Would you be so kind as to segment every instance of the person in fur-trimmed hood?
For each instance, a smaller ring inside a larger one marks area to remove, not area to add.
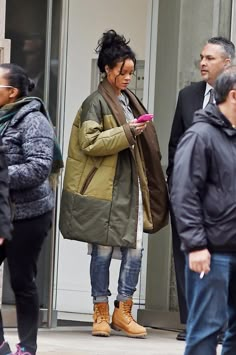
[[[117,34],[113,29],[104,33],[98,44],[98,67],[105,77],[96,91],[85,100],[75,119],[71,134],[62,197],[60,219],[60,229],[64,238],[92,243],[91,262],[91,280],[94,311],[93,335],[110,336],[110,321],[108,304],[109,288],[109,268],[114,248],[119,247],[122,259],[118,284],[118,293],[112,320],[113,328],[123,330],[129,337],[142,337],[146,335],[146,329],[135,322],[131,316],[132,298],[136,288],[140,271],[142,254],[142,232],[155,233],[167,224],[168,218],[168,202],[166,185],[160,161],[161,157],[159,146],[153,122],[138,123],[136,118],[148,112],[133,93],[127,89],[135,70],[136,57],[124,37]]]

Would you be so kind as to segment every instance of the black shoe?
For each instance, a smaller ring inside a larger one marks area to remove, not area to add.
[[[186,330],[182,330],[184,331],[179,332],[176,337],[177,340],[181,341],[185,341],[186,339]]]
[[[224,330],[223,332],[220,332],[217,337],[217,340],[218,344],[222,344],[224,339],[225,334]]]
[[[3,342],[0,347],[0,355],[12,355],[12,354],[9,344],[7,342]]]

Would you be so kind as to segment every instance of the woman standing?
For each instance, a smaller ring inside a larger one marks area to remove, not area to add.
[[[4,241],[0,248],[0,264],[6,257],[8,261],[11,285],[15,295],[19,341],[16,355],[36,355],[39,305],[37,288],[35,281],[37,270],[37,261],[44,240],[47,235],[51,225],[52,211],[54,204],[54,195],[48,179],[51,172],[54,160],[54,132],[42,102],[35,98],[27,97],[29,91],[34,88],[22,67],[12,64],[1,64],[0,69],[0,133],[5,148],[9,175],[10,198],[12,203],[13,221],[13,236],[11,241]],[[0,355],[12,354],[8,344],[4,339],[2,319],[0,314]]]
[[[142,236],[143,230],[149,233],[155,232],[164,226],[167,222],[167,194],[165,182],[161,167],[159,147],[153,123],[137,123],[136,118],[147,112],[135,95],[127,89],[135,70],[136,59],[134,53],[123,36],[118,35],[113,29],[103,34],[98,43],[97,51],[98,55],[98,66],[104,77],[97,90],[85,100],[75,119],[72,129],[65,175],[60,218],[60,229],[65,238],[88,242],[92,244],[90,272],[94,310],[93,335],[104,336],[110,336],[110,320],[108,302],[108,298],[111,294],[109,290],[109,269],[111,260],[115,247],[119,247],[121,255],[121,263],[118,284],[118,292],[112,319],[112,327],[117,330],[123,330],[129,337],[145,337],[146,329],[135,322],[131,314],[132,306],[132,297],[135,291],[140,271],[142,255]]]

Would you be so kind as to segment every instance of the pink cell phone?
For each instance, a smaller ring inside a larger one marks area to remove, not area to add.
[[[152,120],[154,115],[152,114],[145,114],[143,115],[139,117],[138,116],[137,123],[140,123]]]

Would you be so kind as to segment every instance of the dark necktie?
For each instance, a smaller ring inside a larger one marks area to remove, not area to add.
[[[209,90],[210,94],[210,97],[207,106],[209,104],[213,104],[214,102],[214,90],[212,89]]]

